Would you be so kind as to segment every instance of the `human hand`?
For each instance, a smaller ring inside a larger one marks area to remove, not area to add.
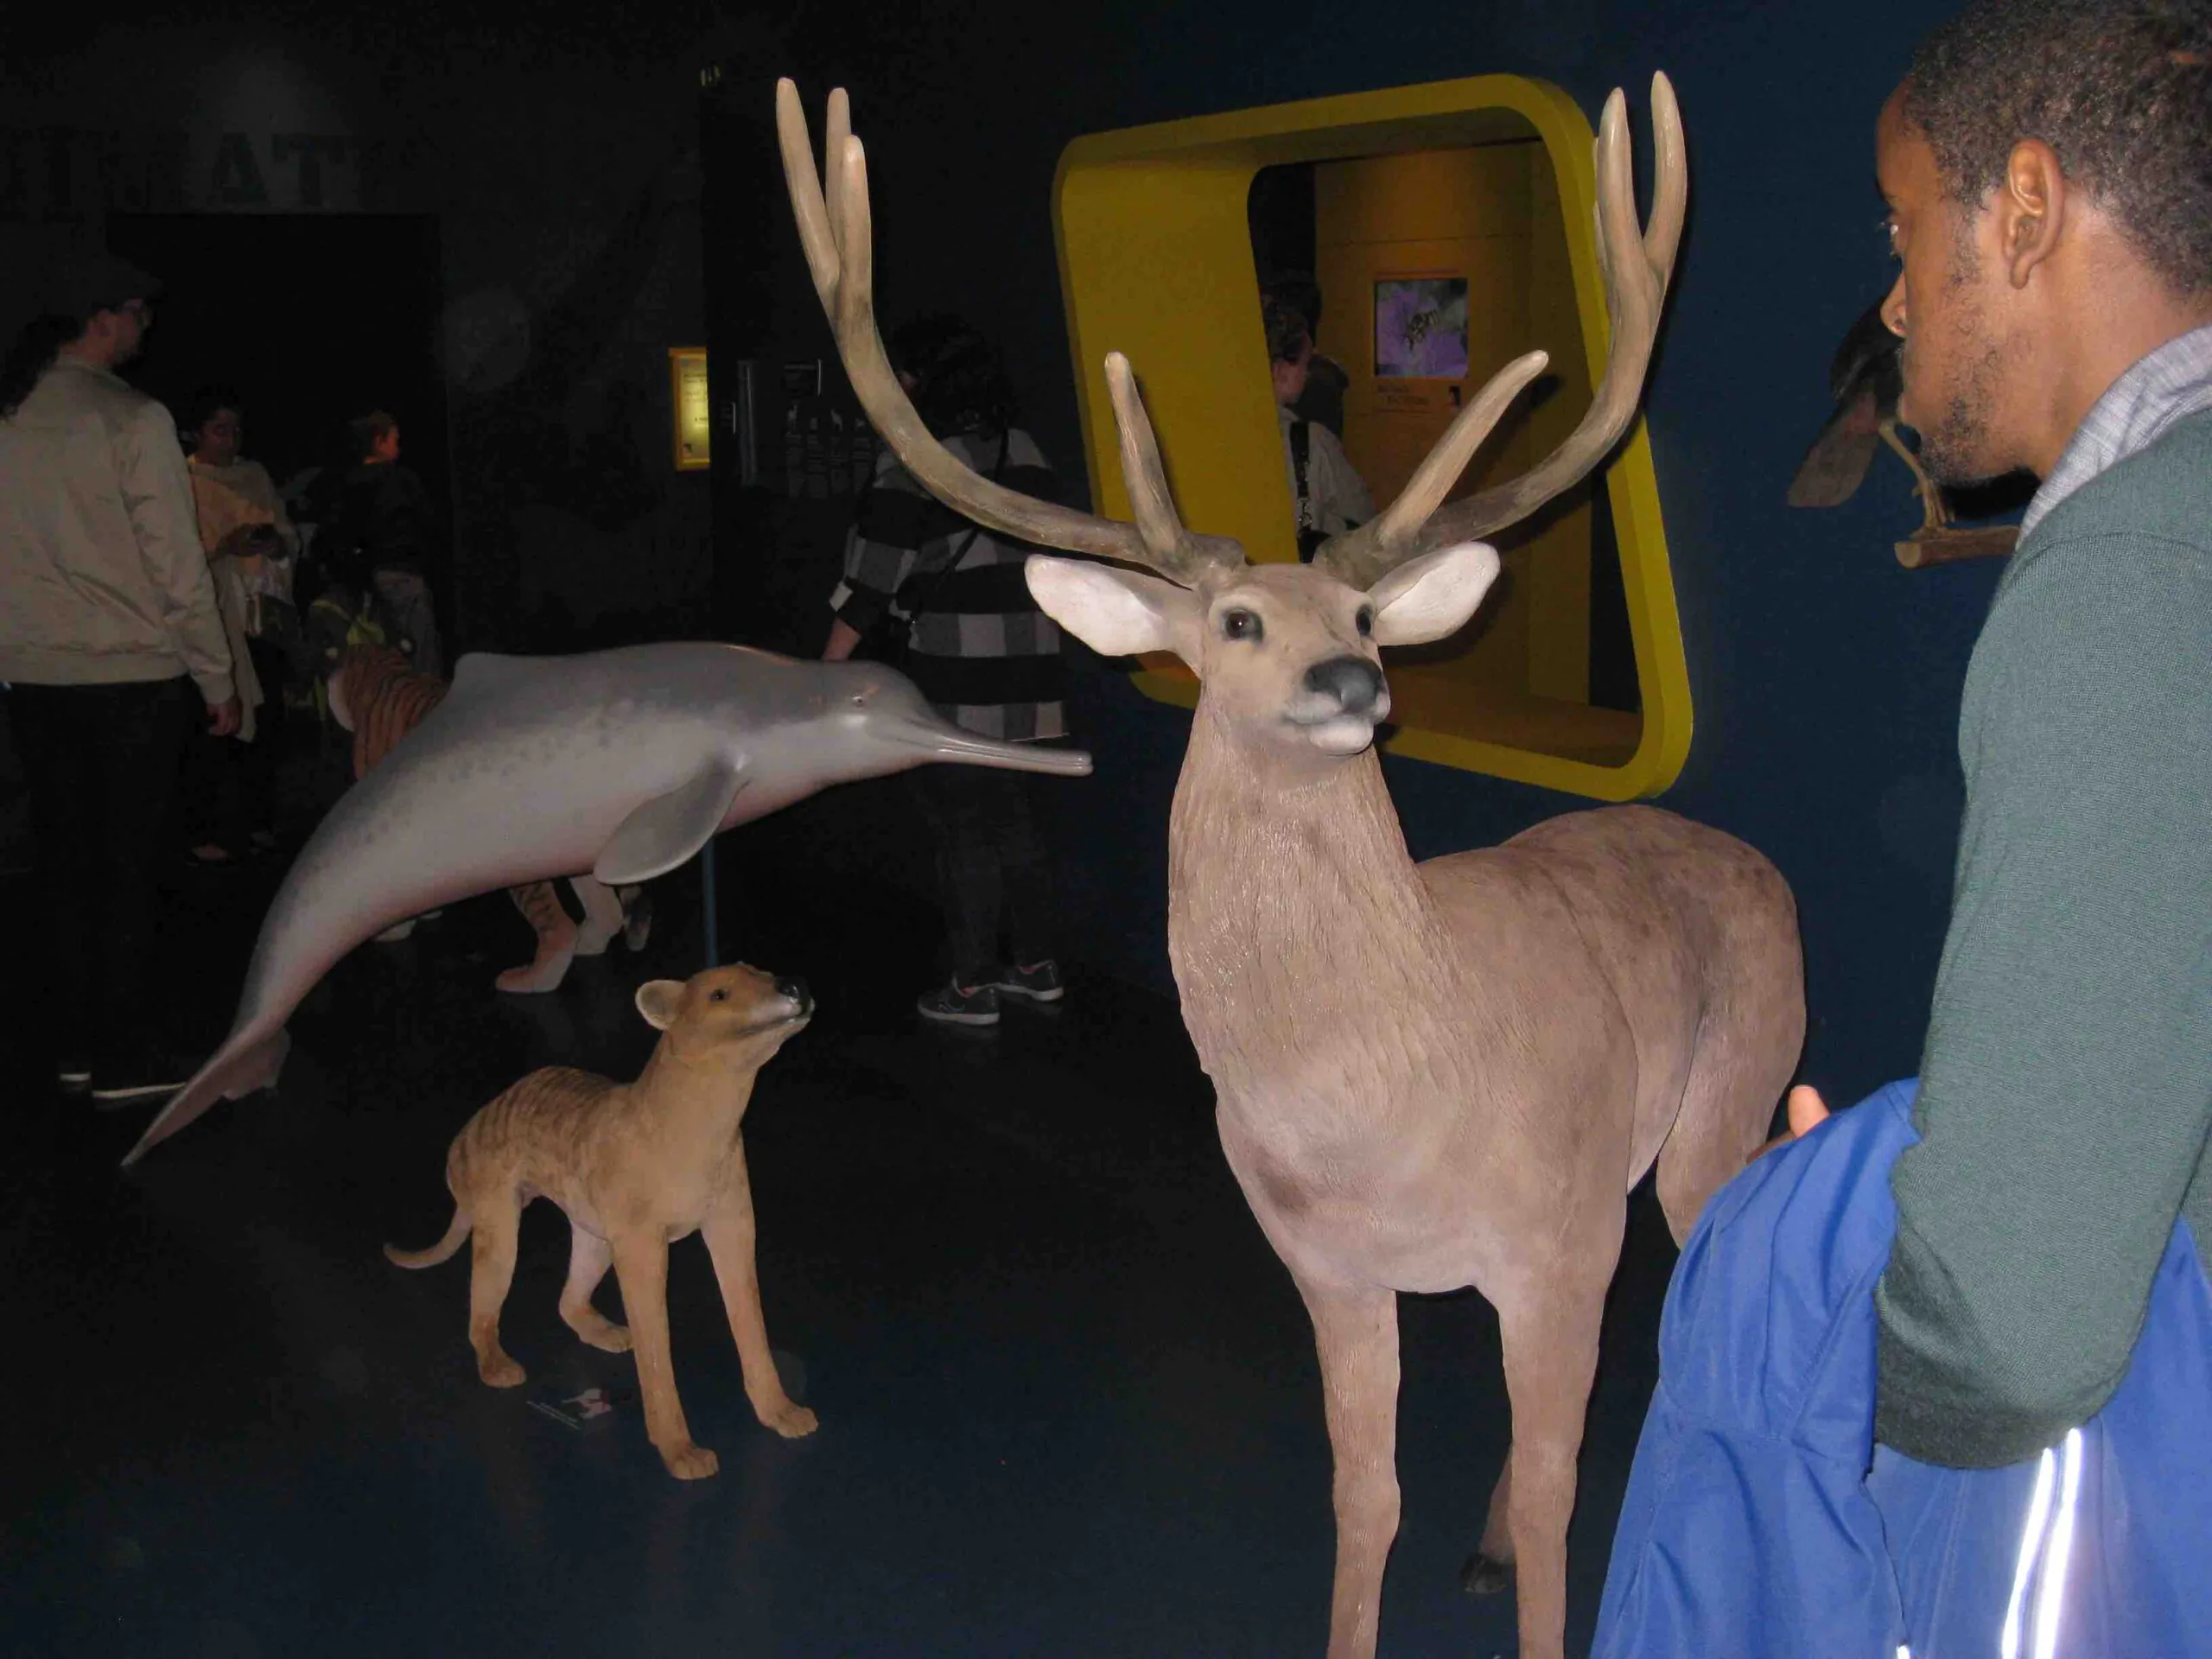
[[[1809,1134],[1831,1116],[1821,1095],[1811,1085],[1801,1084],[1791,1088],[1787,1099],[1789,1132],[1761,1146],[1746,1160],[1747,1164],[1773,1149]]]
[[[211,735],[220,738],[234,735],[239,729],[242,722],[243,707],[241,698],[235,694],[219,704],[210,704],[208,711],[208,730]]]
[[[861,635],[840,618],[833,620],[829,637],[823,653],[823,661],[841,661],[849,659],[860,643]]]

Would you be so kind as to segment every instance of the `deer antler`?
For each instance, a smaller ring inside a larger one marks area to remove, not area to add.
[[[1194,534],[1182,527],[1173,507],[1159,450],[1126,359],[1115,353],[1107,360],[1125,479],[1135,512],[1136,524],[1082,513],[1007,489],[969,468],[931,434],[899,382],[876,328],[873,303],[871,215],[863,146],[849,131],[849,102],[842,88],[832,92],[828,103],[825,175],[818,181],[810,135],[794,82],[784,78],[777,86],[778,129],[786,177],[805,256],[850,382],[869,420],[896,455],[938,501],[989,529],[1039,544],[1141,565],[1187,586],[1207,570],[1242,564],[1243,550],[1233,539]]]
[[[1670,83],[1662,73],[1653,78],[1651,98],[1656,154],[1654,200],[1649,226],[1638,232],[1624,94],[1617,88],[1605,103],[1596,146],[1599,179],[1598,251],[1607,293],[1613,338],[1606,369],[1586,416],[1563,444],[1529,473],[1440,509],[1442,499],[1512,400],[1546,366],[1546,354],[1532,353],[1501,370],[1458,416],[1391,506],[1374,520],[1326,542],[1314,559],[1354,587],[1368,587],[1395,566],[1424,552],[1481,537],[1522,519],[1583,479],[1614,448],[1637,414],[1681,230],[1687,199],[1686,153],[1679,112]]]

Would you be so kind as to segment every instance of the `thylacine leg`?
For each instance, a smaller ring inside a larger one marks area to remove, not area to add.
[[[666,1238],[657,1228],[626,1232],[612,1239],[613,1258],[636,1358],[648,1434],[671,1474],[683,1480],[711,1477],[719,1468],[716,1454],[693,1443],[675,1384],[665,1300],[667,1253]]]
[[[762,1424],[788,1439],[810,1434],[818,1425],[815,1413],[789,1400],[776,1369],[765,1330],[755,1259],[756,1228],[747,1170],[740,1149],[721,1192],[702,1227],[712,1258],[739,1354],[747,1395]]]
[[[531,926],[537,940],[533,961],[524,966],[502,971],[496,978],[497,988],[513,993],[547,993],[559,988],[578,945],[578,929],[561,904],[550,881],[535,881],[509,890],[511,899]]]
[[[469,1333],[482,1381],[493,1387],[513,1387],[525,1381],[526,1372],[501,1347],[499,1338],[499,1313],[511,1285],[516,1258],[520,1210],[512,1190],[487,1192],[480,1190],[470,1194],[469,1204],[474,1222]]]
[[[569,883],[586,915],[576,933],[575,953],[578,957],[594,957],[604,954],[611,940],[625,928],[624,905],[613,889],[588,875],[571,878]]]
[[[1376,1649],[1384,1568],[1399,1522],[1400,1497],[1395,1467],[1395,1442],[1399,1376],[1399,1338],[1395,1293],[1384,1289],[1319,1287],[1300,1281],[1299,1286],[1314,1325],[1333,1465],[1332,1491],[1336,1525],[1336,1553],[1327,1659],[1370,1659]]]
[[[565,1323],[587,1344],[608,1352],[628,1352],[632,1344],[628,1330],[607,1319],[593,1305],[591,1296],[613,1260],[611,1245],[572,1221],[572,1251],[569,1274],[560,1300],[560,1313]]]

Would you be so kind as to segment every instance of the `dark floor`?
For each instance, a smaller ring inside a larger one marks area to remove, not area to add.
[[[721,1452],[719,1478],[684,1485],[665,1475],[630,1402],[601,1430],[572,1431],[532,1407],[594,1382],[626,1384],[632,1362],[582,1347],[556,1319],[566,1224],[545,1205],[530,1212],[504,1332],[531,1384],[502,1393],[478,1382],[465,1337],[466,1265],[404,1274],[378,1248],[434,1240],[447,1219],[442,1148],[472,1110],[530,1066],[562,1060],[630,1076],[652,1034],[630,1007],[637,982],[699,965],[697,883],[689,870],[657,885],[662,923],[646,954],[581,963],[555,996],[499,996],[492,973],[527,954],[527,931],[501,898],[461,906],[404,944],[357,951],[299,1012],[281,1094],[223,1107],[124,1176],[114,1166],[151,1107],[105,1116],[48,1090],[33,1019],[6,1033],[7,1144],[0,1174],[0,1327],[10,1338],[0,1440],[0,1651],[10,1656],[999,1655],[1283,1656],[1322,1650],[1332,1548],[1327,1455],[1315,1365],[1304,1313],[1224,1169],[1206,1088],[1170,1002],[1078,970],[1065,1007],[978,1036],[917,1029],[909,1000],[928,969],[928,906],[823,853],[850,799],[723,840],[724,954],[812,978],[823,1013],[765,1072],[747,1123],[769,1332],[821,1430],[786,1444],[753,1421],[702,1245],[674,1247],[671,1292],[678,1381],[696,1439]],[[1470,1600],[1456,1585],[1507,1439],[1493,1320],[1478,1298],[1403,1299],[1402,1524],[1384,1600],[1384,1655],[1484,1655],[1513,1650],[1511,1599]],[[1654,1205],[1639,1193],[1592,1420],[1573,1548],[1571,1649],[1586,1644],[1627,1464],[1650,1384],[1658,1302],[1673,1253]],[[181,875],[168,980],[187,1024],[220,1027],[275,868]],[[21,918],[29,888],[0,880],[0,902]]]

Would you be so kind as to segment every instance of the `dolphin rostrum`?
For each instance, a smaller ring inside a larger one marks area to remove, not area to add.
[[[302,849],[277,892],[257,938],[233,1027],[219,1048],[152,1122],[124,1161],[130,1165],[224,1097],[237,1098],[274,1082],[288,1043],[283,1023],[319,979],[351,949],[396,922],[464,898],[530,881],[589,874],[610,886],[639,882],[683,864],[716,832],[762,817],[830,785],[944,761],[1066,775],[1089,774],[1088,754],[981,739],[939,717],[906,677],[875,663],[804,663],[744,646],[675,642],[541,659],[474,653],[460,659],[450,693],[394,751],[342,797]]]

